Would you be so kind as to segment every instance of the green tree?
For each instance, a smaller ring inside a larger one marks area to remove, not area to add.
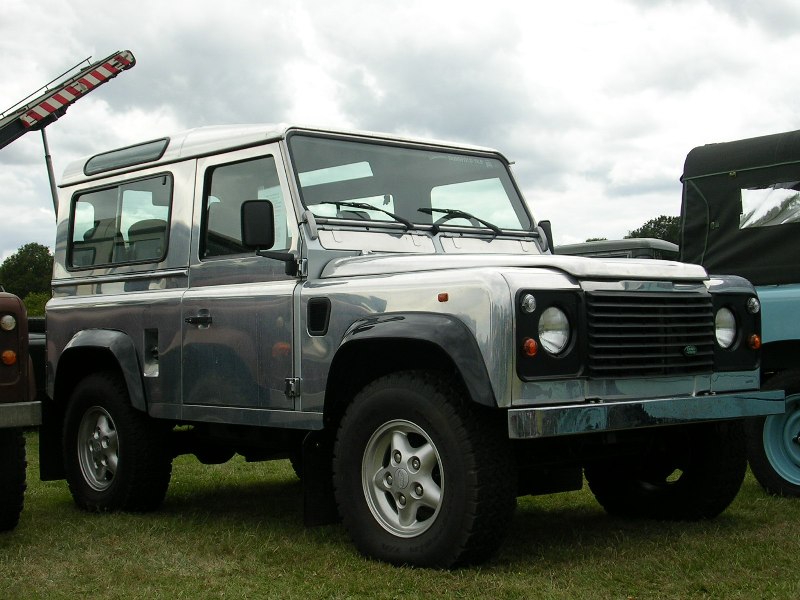
[[[0,265],[0,281],[7,291],[23,298],[32,293],[44,293],[50,296],[53,261],[53,257],[49,250],[46,246],[34,242],[23,245]]]
[[[33,292],[24,297],[23,302],[26,308],[27,315],[30,317],[43,316],[45,315],[45,305],[52,295],[48,292]]]
[[[673,216],[662,215],[658,217],[650,220],[637,229],[630,231],[625,237],[626,239],[633,238],[656,238],[679,244],[680,234],[680,217]]]

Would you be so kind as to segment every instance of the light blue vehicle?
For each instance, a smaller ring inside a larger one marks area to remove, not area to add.
[[[760,483],[769,493],[800,497],[800,320],[796,314],[800,305],[800,167],[800,130],[694,148],[687,156],[683,176],[681,260],[701,264],[710,272],[740,275],[755,284],[762,307],[762,384],[764,389],[784,389],[787,397],[785,414],[758,418],[748,421],[748,456],[752,470]]]

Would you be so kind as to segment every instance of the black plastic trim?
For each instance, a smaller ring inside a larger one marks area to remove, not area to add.
[[[327,334],[329,326],[331,313],[331,302],[329,298],[325,297],[314,297],[309,299],[307,307],[307,327],[309,335],[314,336],[323,336]]]
[[[754,370],[760,366],[761,352],[748,346],[748,339],[753,335],[761,336],[761,326],[760,313],[754,315],[747,311],[746,304],[750,298],[755,298],[756,294],[736,294],[716,293],[712,295],[715,315],[720,308],[727,307],[734,313],[737,325],[737,336],[731,348],[725,349],[715,343],[714,358],[714,372]]]
[[[582,375],[586,364],[585,312],[583,294],[579,292],[573,292],[524,289],[517,292],[515,299],[516,326],[515,347],[515,357],[517,374],[524,382],[539,378],[554,379],[568,377],[573,378]],[[560,308],[566,315],[571,327],[570,339],[565,349],[557,355],[549,354],[542,345],[538,333],[539,318],[546,309],[551,307]],[[525,313],[520,309],[522,298],[528,294],[533,295],[536,300],[536,308],[532,314]],[[526,338],[533,338],[538,345],[538,351],[535,357],[529,357],[523,354],[523,343]]]
[[[473,401],[488,406],[496,407],[496,398],[490,382],[483,356],[473,334],[463,322],[449,315],[419,312],[420,313],[388,313],[353,323],[344,335],[340,350],[346,346],[369,340],[414,340],[428,342],[440,348],[452,361],[462,378]]]

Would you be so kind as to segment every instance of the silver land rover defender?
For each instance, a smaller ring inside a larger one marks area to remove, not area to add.
[[[518,496],[580,489],[585,476],[597,500],[612,514],[663,519],[710,519],[725,509],[738,492],[746,467],[741,418],[783,412],[782,391],[758,392],[760,316],[756,292],[743,278],[709,277],[700,266],[649,260],[608,260],[552,255],[549,229],[534,221],[501,153],[487,149],[374,134],[278,126],[242,126],[198,129],[92,156],[68,166],[60,186],[52,301],[47,306],[48,392],[40,447],[43,479],[66,478],[77,505],[89,510],[150,510],[165,498],[174,455],[192,453],[205,463],[223,462],[237,452],[251,461],[290,457],[303,483],[306,521],[327,523],[339,517],[363,554],[396,563],[446,567],[483,561],[501,544]]]

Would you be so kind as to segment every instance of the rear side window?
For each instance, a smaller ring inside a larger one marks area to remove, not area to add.
[[[92,268],[97,266],[144,262],[157,262],[163,260],[166,255],[172,194],[172,176],[167,173],[158,176],[125,183],[116,186],[93,190],[76,196],[73,201],[71,220],[72,224],[68,259],[70,268]]]
[[[796,181],[772,183],[761,186],[752,187],[741,190],[742,208],[739,225],[740,229],[781,225],[787,223],[795,223],[800,222],[800,182]]]

